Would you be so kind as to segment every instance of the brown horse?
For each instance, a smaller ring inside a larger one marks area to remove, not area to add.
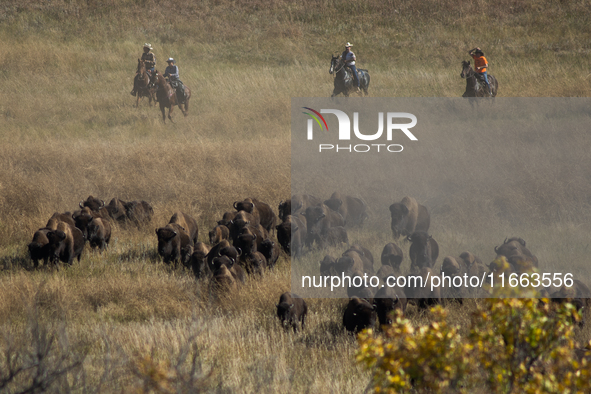
[[[460,75],[461,77],[466,79],[466,88],[464,93],[461,97],[496,97],[498,90],[498,83],[497,79],[493,76],[489,74],[487,75],[492,95],[489,95],[484,81],[478,79],[475,72],[470,65],[470,61],[462,61],[462,71]]]
[[[145,65],[145,61],[138,59],[138,63],[136,75],[134,79],[134,89],[137,98],[136,103],[136,107],[138,107],[141,97],[148,97],[150,107],[152,105],[152,101],[156,102],[155,92],[155,88],[151,83],[150,78],[146,70]]]
[[[175,90],[167,80],[156,70],[154,72],[154,82],[157,87],[156,96],[159,103],[162,114],[163,121],[165,122],[165,108],[169,108],[168,117],[170,121],[174,123],[172,119],[171,114],[175,105],[177,104],[185,117],[188,115],[188,104],[191,94],[189,88],[185,86],[185,91],[184,89],[186,100],[182,103],[180,103],[176,94]],[[183,103],[185,105],[183,110]]]

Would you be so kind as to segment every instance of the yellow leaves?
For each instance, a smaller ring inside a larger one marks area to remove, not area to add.
[[[545,300],[522,298],[485,299],[478,310],[473,313],[468,335],[460,337],[458,326],[448,326],[446,310],[439,306],[431,310],[432,321],[426,325],[415,327],[398,311],[393,324],[384,335],[365,333],[360,336],[360,347],[358,358],[365,360],[365,366],[374,372],[375,392],[398,392],[411,386],[419,392],[439,392],[450,389],[454,392],[472,392],[474,388],[486,387],[490,393],[522,392],[531,393],[591,392],[591,367],[586,358],[578,359],[576,355],[572,321],[581,317],[570,304],[556,306]],[[587,357],[591,356],[591,340],[582,351]],[[378,351],[364,343],[379,344]],[[374,356],[374,362],[368,362]]]

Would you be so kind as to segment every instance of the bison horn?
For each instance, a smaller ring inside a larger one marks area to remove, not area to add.
[[[503,244],[507,243],[508,239],[509,238],[505,238],[505,239]]]
[[[254,234],[254,236],[253,240],[256,240],[257,238],[256,234]]]
[[[254,207],[254,204],[252,203],[250,203],[251,209],[255,208]]]
[[[79,204],[80,208],[83,209],[84,207],[83,202],[82,200]]]
[[[494,250],[496,254],[497,252],[498,254],[498,246],[495,246]]]
[[[242,251],[240,247],[237,247],[236,249],[238,253],[238,257],[240,257],[242,255]]]
[[[238,210],[237,206],[238,202],[237,201],[235,202],[234,203],[233,205],[234,209]]]
[[[396,298],[396,300],[395,304],[398,304],[399,300],[399,298],[397,294],[395,294]]]

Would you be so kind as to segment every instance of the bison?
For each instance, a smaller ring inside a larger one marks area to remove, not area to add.
[[[395,310],[400,309],[404,315],[407,305],[407,299],[403,290],[399,288],[395,288],[386,286],[379,289],[374,296],[374,303],[377,315],[380,325],[388,325],[392,324],[392,320],[391,313]]]
[[[293,293],[286,292],[280,295],[279,303],[276,306],[276,313],[281,322],[282,326],[286,329],[292,328],[294,332],[297,332],[298,321],[301,326],[302,330],[305,328],[305,320],[308,310],[306,303],[301,297]]]
[[[391,228],[394,238],[397,239],[401,236],[408,236],[418,231],[428,232],[430,224],[430,217],[427,208],[419,203],[412,197],[404,197],[401,202],[392,204],[389,208],[391,215]]]
[[[271,232],[271,230],[275,230],[275,227],[277,218],[271,207],[269,205],[254,198],[248,198],[240,202],[235,202],[233,206],[238,211],[244,211],[252,214],[255,222],[250,224],[256,225],[260,224],[267,232]]]
[[[230,271],[225,265],[221,265],[213,274],[211,282],[211,286],[214,291],[219,292],[232,292],[237,288],[237,284],[236,280]]]
[[[538,267],[538,258],[532,254],[526,246],[526,242],[520,238],[512,237],[514,238],[505,239],[503,245],[494,248],[497,258],[503,255],[513,267],[516,272],[528,272],[534,267]]]
[[[127,219],[126,209],[125,206],[126,202],[117,198],[113,198],[108,204],[104,206],[109,215],[115,222],[120,223],[124,223]]]
[[[409,256],[411,260],[411,271],[418,271],[425,267],[428,268],[433,268],[439,253],[439,247],[437,242],[429,235],[425,232],[419,231],[420,232],[415,232],[407,238],[411,243],[409,251]]]
[[[393,243],[387,243],[383,249],[381,255],[381,262],[383,266],[388,265],[392,267],[395,272],[400,272],[400,266],[402,262],[404,254],[400,247]]]
[[[307,228],[306,244],[311,247],[315,241],[320,245],[324,245],[328,230],[333,227],[344,226],[344,220],[340,214],[330,209],[326,205],[322,204],[323,205],[308,207],[305,212],[301,214],[306,218]]]
[[[305,212],[308,207],[320,205],[322,204],[322,200],[314,196],[307,194],[299,194],[297,195],[293,195],[290,201],[291,211],[292,216],[301,212]]]
[[[222,240],[229,240],[229,228],[224,225],[218,225],[212,229],[209,233],[209,240],[211,245],[214,245],[218,243]]]
[[[207,245],[201,242],[194,245],[194,249],[190,259],[190,266],[196,278],[197,279],[209,277],[213,274],[207,262],[207,254],[210,252],[211,248]]]
[[[350,299],[343,316],[343,325],[348,332],[357,333],[367,328],[371,328],[375,327],[376,321],[376,314],[375,307],[367,301],[356,297]]]
[[[108,246],[111,236],[111,227],[110,223],[106,219],[98,218],[92,218],[87,227],[87,235],[89,244],[93,249],[98,247],[101,252]]]
[[[71,266],[75,258],[80,261],[81,255],[85,242],[83,234],[79,229],[64,222],[58,222],[55,230],[48,231],[46,234],[48,241],[48,248],[49,262],[56,264],[61,261]]]
[[[198,242],[198,226],[196,220],[190,216],[182,212],[178,211],[174,213],[169,222],[170,224],[175,223],[181,226],[186,232],[189,236],[193,243],[194,244]]]
[[[147,201],[141,200],[143,201],[134,201],[128,202],[124,204],[126,216],[127,221],[139,227],[143,224],[150,223],[153,217],[154,213],[153,207]]]
[[[235,260],[227,256],[223,255],[222,256],[214,258],[212,264],[212,271],[215,276],[219,269],[223,266],[227,268],[235,280],[239,281],[242,283],[244,283],[246,279],[246,275],[243,268],[238,264],[236,264]]]
[[[156,229],[156,233],[158,238],[158,253],[163,259],[166,264],[181,262],[184,266],[189,264],[193,251],[194,243],[190,235],[185,229],[184,227],[177,223],[168,223],[167,226]]]
[[[260,253],[262,253],[265,258],[267,262],[267,268],[272,269],[275,265],[279,256],[280,250],[279,246],[274,242],[268,238],[261,242],[260,249]]]
[[[367,217],[367,204],[362,199],[346,195],[342,195],[335,191],[329,199],[324,201],[324,204],[333,210],[341,214],[347,227],[356,226],[361,226]]]
[[[286,253],[291,254],[292,258],[299,257],[302,253],[302,251],[307,233],[306,217],[298,215],[295,216],[288,215],[284,222],[276,226],[277,232],[277,239],[282,248]]]
[[[82,210],[83,208],[87,207],[92,211],[97,213],[102,210],[105,206],[105,202],[103,200],[96,198],[91,195],[84,201],[80,201],[79,205]]]

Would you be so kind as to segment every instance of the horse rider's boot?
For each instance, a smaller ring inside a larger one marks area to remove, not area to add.
[[[487,86],[487,88],[489,96],[493,96],[492,90],[490,84],[485,85]]]

